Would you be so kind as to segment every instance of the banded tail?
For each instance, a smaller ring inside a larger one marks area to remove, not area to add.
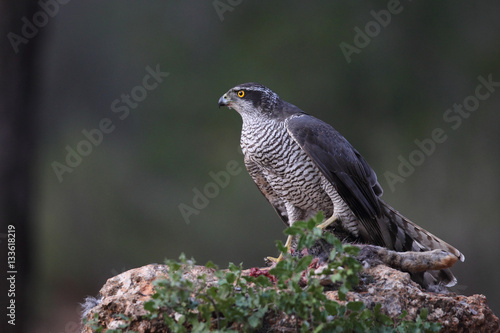
[[[443,250],[452,255],[443,256],[441,251],[436,251],[435,258],[428,256],[421,260],[426,260],[426,264],[437,269],[422,272],[417,269],[413,270],[409,270],[413,280],[427,289],[432,289],[432,286],[441,285],[448,287],[454,286],[457,281],[449,269],[457,260],[464,261],[465,257],[459,250],[427,231],[409,220],[379,198],[383,212],[383,217],[379,222],[383,236],[387,248],[400,252],[405,252],[409,251],[418,252],[425,252],[435,250]],[[420,264],[417,260],[415,264],[416,269]]]

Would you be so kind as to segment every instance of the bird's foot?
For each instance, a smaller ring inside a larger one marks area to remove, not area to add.
[[[267,257],[265,258],[265,262],[271,265],[275,265],[284,259],[283,253],[280,253],[279,257],[277,258],[271,257]],[[288,236],[288,237],[285,244],[286,249],[286,253],[290,253],[292,244],[292,240],[293,238],[292,236]]]
[[[338,221],[338,219],[336,215],[334,213],[332,216],[325,221],[321,223],[317,226],[319,229],[324,230],[329,226],[337,221]]]
[[[283,260],[283,255],[284,254],[280,253],[279,257],[275,258],[276,257],[271,257],[269,256],[264,259],[266,263],[270,265],[274,265]]]

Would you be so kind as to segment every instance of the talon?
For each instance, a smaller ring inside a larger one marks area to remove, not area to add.
[[[284,258],[283,253],[280,253],[279,257],[277,258],[271,257],[267,257],[264,259],[268,262],[275,263],[277,263],[283,260]],[[286,253],[290,253],[291,252],[292,238],[293,238],[292,236],[288,236],[288,237],[285,244],[287,251]]]
[[[269,256],[264,259],[267,261],[273,263],[277,263],[283,260],[283,256],[281,253],[278,258],[272,257]]]

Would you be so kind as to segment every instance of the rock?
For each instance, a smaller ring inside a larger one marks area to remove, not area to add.
[[[415,320],[422,308],[427,308],[429,312],[427,319],[434,322],[438,322],[443,325],[443,332],[500,332],[499,320],[488,306],[485,295],[462,296],[453,293],[443,294],[423,291],[421,287],[410,279],[409,274],[381,265],[363,271],[371,281],[359,292],[348,292],[347,301],[361,301],[368,307],[373,307],[375,303],[380,303],[384,312],[392,318],[397,318],[405,309],[408,313],[406,320]],[[338,300],[337,291],[327,291],[327,296],[332,299]]]
[[[382,306],[382,311],[392,318],[398,318],[405,309],[408,313],[406,320],[415,320],[422,308],[427,308],[429,312],[427,320],[442,323],[444,332],[500,332],[499,320],[488,307],[485,295],[461,296],[453,293],[441,294],[423,291],[419,285],[412,281],[407,273],[401,272],[382,265],[365,269],[361,275],[361,285],[347,294],[347,301],[362,301],[368,308],[372,308],[379,302]],[[158,278],[168,278],[166,265],[148,265],[143,267],[130,270],[108,280],[101,290],[97,299],[88,298],[84,305],[84,318],[94,322],[83,326],[82,332],[88,333],[92,332],[92,325],[101,326],[106,329],[117,329],[126,322],[120,315],[123,315],[131,319],[128,329],[138,332],[166,332],[167,330],[162,318],[151,320],[146,319],[143,305],[154,293],[152,282]],[[295,322],[283,315],[275,314],[265,316],[264,331],[269,332],[295,330]],[[196,282],[196,277],[202,274],[206,275],[208,284],[217,283],[217,278],[213,275],[214,271],[203,266],[194,266],[190,271],[186,272],[185,278]],[[328,298],[337,300],[340,304],[337,291],[325,291]],[[94,320],[97,313],[98,319]]]

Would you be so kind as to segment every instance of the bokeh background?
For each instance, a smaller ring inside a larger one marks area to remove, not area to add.
[[[28,43],[19,45],[18,57],[36,44],[36,59],[31,78],[36,103],[28,107],[36,128],[19,128],[35,138],[34,161],[31,165],[32,197],[24,202],[31,212],[29,225],[32,267],[29,276],[28,309],[21,319],[28,332],[78,332],[80,304],[87,295],[96,295],[107,279],[126,270],[185,254],[201,264],[211,260],[223,268],[231,261],[249,267],[262,265],[264,256],[277,254],[274,240],[284,240],[282,223],[245,171],[239,145],[241,119],[235,110],[217,109],[218,98],[236,83],[255,81],[267,85],[284,99],[333,125],[356,147],[378,173],[386,201],[415,222],[459,248],[466,255],[466,263],[457,263],[453,270],[459,282],[453,290],[463,294],[483,293],[496,314],[500,313],[499,216],[500,186],[500,86],[455,128],[443,118],[447,110],[475,93],[479,75],[500,83],[500,3],[493,1],[401,2],[385,27],[371,31],[373,37],[347,59],[340,46],[342,42],[355,46],[356,27],[377,26],[373,12],[385,10],[395,1],[324,2],[282,1],[267,3],[223,0],[202,2],[132,1],[73,1],[59,5],[58,10]],[[96,129],[103,118],[109,118],[115,128],[77,165],[58,179],[52,163],[66,164],[67,146],[75,150],[85,137],[82,131]],[[447,137],[402,181],[390,188],[385,173],[397,173],[401,158],[406,159],[419,148],[414,141],[428,139],[435,128],[442,128]],[[122,95],[139,94],[148,67],[170,73],[123,117],[125,111],[113,112],[112,105],[125,107]],[[218,186],[188,219],[181,214],[180,204],[195,208],[196,193],[214,181],[211,175],[225,171],[229,162],[238,169],[226,186]],[[5,13],[17,27],[14,32],[20,35],[23,22],[18,12]],[[15,53],[2,35],[4,60]],[[1,220],[3,235],[8,225],[18,222]]]

